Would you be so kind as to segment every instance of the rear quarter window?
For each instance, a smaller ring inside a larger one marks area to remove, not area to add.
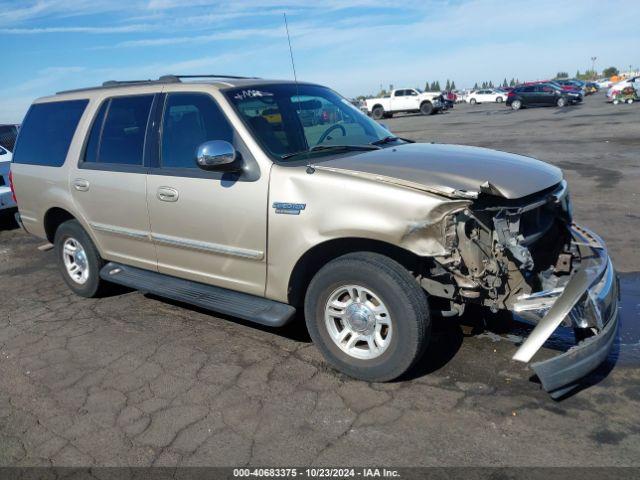
[[[71,100],[66,101],[35,104],[31,106],[25,118],[20,130],[13,157],[13,163],[58,167],[64,164],[70,144],[80,119],[86,108],[89,100]]]

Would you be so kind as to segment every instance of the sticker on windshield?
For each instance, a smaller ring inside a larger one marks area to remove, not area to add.
[[[240,100],[248,98],[265,97],[272,97],[273,93],[269,92],[252,89],[247,90],[243,90],[235,94],[233,98]]]

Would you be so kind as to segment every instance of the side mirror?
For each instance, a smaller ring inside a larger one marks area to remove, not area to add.
[[[203,142],[197,150],[196,162],[201,169],[211,171],[230,171],[239,169],[235,163],[239,156],[232,144],[226,141],[218,140]]]

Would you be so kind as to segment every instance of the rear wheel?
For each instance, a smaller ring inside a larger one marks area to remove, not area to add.
[[[496,100],[497,103],[502,103],[504,101],[503,97],[497,97]]]
[[[105,292],[108,284],[98,274],[104,263],[90,237],[76,220],[69,220],[60,225],[55,234],[54,247],[59,268],[65,281],[71,290],[78,295],[85,297],[96,297]]]
[[[404,267],[390,258],[374,253],[360,252],[342,256],[328,263],[316,275],[309,286],[305,299],[305,317],[310,336],[329,364],[338,370],[352,377],[367,381],[390,381],[402,375],[418,361],[428,344],[430,328],[430,317],[426,295],[414,278]]]
[[[511,104],[511,108],[514,110],[518,110],[522,108],[522,104],[521,100],[514,100]]]
[[[433,112],[433,106],[431,102],[425,101],[420,106],[420,111],[422,115],[431,115]]]
[[[474,104],[478,103],[477,102],[475,98],[471,98],[469,103]]]
[[[373,108],[372,113],[372,117],[376,120],[381,120],[384,116],[384,110],[382,106],[377,106]]]

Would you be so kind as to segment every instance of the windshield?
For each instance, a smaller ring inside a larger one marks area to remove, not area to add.
[[[278,84],[226,90],[225,94],[266,151],[279,160],[299,160],[301,156],[318,156],[350,150],[342,147],[370,146],[374,142],[385,140],[393,136],[390,132],[364,114],[347,100],[328,88],[310,85]]]

